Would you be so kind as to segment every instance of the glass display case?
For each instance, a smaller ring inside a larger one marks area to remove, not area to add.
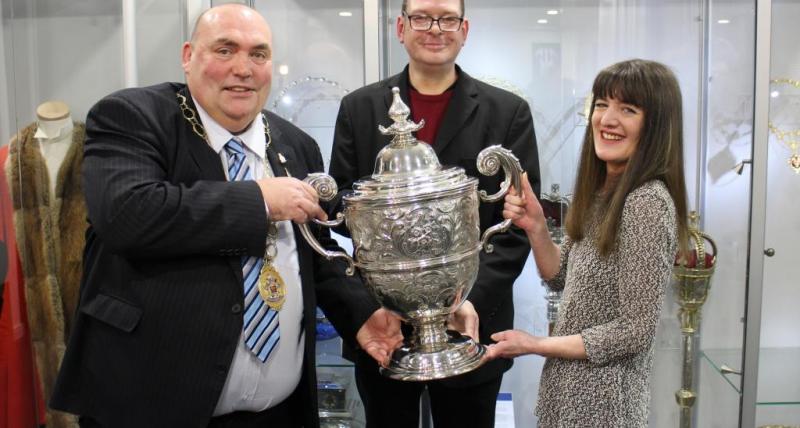
[[[675,70],[683,93],[686,178],[691,209],[701,212],[702,229],[716,240],[719,260],[702,316],[694,366],[696,399],[692,415],[694,427],[800,425],[800,360],[799,264],[794,261],[800,235],[800,207],[793,198],[800,190],[800,55],[796,48],[800,4],[791,0],[602,0],[525,1],[521,0],[468,0],[465,8],[471,31],[457,63],[470,75],[522,96],[532,107],[542,172],[542,190],[558,187],[562,196],[572,193],[577,155],[586,127],[585,105],[593,78],[600,69],[616,61],[636,57],[661,61]],[[47,101],[65,102],[71,118],[81,123],[92,104],[105,95],[123,87],[184,80],[178,53],[199,12],[213,3],[207,0],[89,0],[80,2],[0,0],[0,104],[0,134],[5,143],[38,126],[37,108]],[[265,107],[298,125],[318,141],[327,167],[339,101],[350,91],[400,71],[408,59],[394,32],[401,0],[256,0],[248,2],[271,22],[275,47],[272,89]],[[679,426],[679,409],[674,399],[681,382],[681,335],[674,292],[666,297],[656,341],[656,354],[651,385],[650,427]],[[26,302],[24,286],[12,276],[25,277],[18,265],[27,236],[14,225],[14,208],[4,203],[6,264],[3,297],[4,344],[28,345],[28,358],[36,358],[22,312],[43,310]],[[364,419],[352,378],[352,365],[339,357],[339,338],[319,341],[318,371],[329,423],[362,424]],[[548,332],[548,296],[530,259],[515,286],[515,327],[542,335]],[[516,426],[536,426],[534,410],[543,358],[520,357],[505,377],[501,391],[512,394]],[[36,387],[46,396],[50,377],[43,376]],[[30,189],[5,187],[5,198]],[[38,415],[43,402],[27,407]],[[14,369],[4,359],[0,371]],[[60,254],[64,261],[80,254]]]

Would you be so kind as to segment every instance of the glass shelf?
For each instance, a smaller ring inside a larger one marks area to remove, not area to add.
[[[353,363],[340,356],[342,344],[340,338],[329,339],[317,341],[316,364],[320,422],[321,428],[362,428],[364,424],[364,413],[362,404],[355,385]]]
[[[352,368],[354,363],[342,357],[342,343],[341,338],[338,337],[326,340],[317,340],[316,359],[316,366],[322,368],[322,367],[339,368]]]
[[[761,406],[774,405],[800,405],[800,348],[761,348],[759,358],[757,404]],[[742,349],[708,349],[701,351],[703,358],[724,378],[737,393],[741,393],[740,380],[741,380],[742,354]]]
[[[350,361],[338,355],[328,354],[317,354],[316,359],[316,363],[317,367],[338,367],[349,368],[353,367],[353,363]]]

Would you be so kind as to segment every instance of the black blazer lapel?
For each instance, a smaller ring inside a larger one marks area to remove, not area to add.
[[[271,140],[266,152],[267,159],[275,177],[290,176],[300,179],[304,178],[306,174],[304,171],[298,171],[298,165],[295,159],[296,156],[292,147],[283,141],[281,129],[272,122],[269,123],[270,128]],[[269,118],[264,111],[265,117]]]
[[[191,123],[184,118],[184,126],[181,133],[185,136],[191,157],[201,172],[204,178],[225,181],[226,179],[219,155],[210,147],[208,143],[195,132]],[[200,119],[197,109],[187,88],[185,87],[177,92],[186,98],[186,101],[199,123]]]
[[[296,223],[292,222],[292,228],[298,255],[301,289],[304,302],[303,308],[304,318],[303,327],[306,331],[306,347],[307,357],[313,350],[312,343],[314,339],[309,332],[313,330],[316,304],[310,305],[306,303],[315,302],[315,289],[314,284],[309,282],[310,275],[303,272],[313,272],[314,267],[313,260],[315,255],[312,248],[307,243]],[[293,147],[283,136],[277,121],[270,121],[271,142],[266,152],[268,161],[275,177],[284,176],[289,176],[299,179],[304,178],[309,174],[302,162],[297,159],[297,155]],[[269,121],[270,115],[266,112],[262,112]]]
[[[197,166],[202,177],[209,180],[226,181],[227,179],[224,172],[219,154],[212,149],[208,142],[196,133],[190,121],[183,118],[184,127],[179,132],[186,140],[189,150],[190,156]],[[229,257],[228,263],[239,283],[243,282],[243,275],[241,261],[240,257]],[[186,102],[199,122],[200,120],[199,114],[187,86],[177,92],[186,98]]]
[[[437,134],[435,142],[433,146],[435,151],[438,155],[452,142],[454,138],[465,126],[465,124],[478,105],[478,92],[474,81],[469,75],[457,68],[459,79],[454,88],[454,92],[444,116]]]

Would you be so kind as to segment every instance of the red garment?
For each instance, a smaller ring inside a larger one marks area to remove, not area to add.
[[[4,168],[8,154],[8,144],[0,149],[0,228],[0,237],[4,242],[8,256],[8,271],[4,279],[2,311],[0,315],[0,428],[29,428],[45,424],[45,406],[38,377],[34,367],[30,335],[28,327],[23,275],[17,247],[13,223],[13,208],[6,179]]]
[[[416,139],[433,145],[435,144],[437,132],[441,123],[450,100],[453,94],[453,90],[449,89],[438,95],[425,95],[410,87],[409,89],[410,105],[413,121],[418,123],[421,119],[425,119],[425,126],[415,133]]]

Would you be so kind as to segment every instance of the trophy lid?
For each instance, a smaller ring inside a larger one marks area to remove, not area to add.
[[[377,155],[373,173],[370,177],[358,181],[353,184],[354,193],[345,197],[348,201],[368,200],[424,193],[431,191],[454,190],[461,188],[461,185],[477,184],[477,180],[466,176],[463,169],[458,167],[442,168],[434,149],[428,144],[418,140],[411,134],[424,126],[424,119],[417,123],[409,120],[410,108],[401,100],[399,88],[393,87],[393,101],[388,113],[394,123],[390,127],[377,126],[382,134],[393,136],[391,143],[382,149]]]

